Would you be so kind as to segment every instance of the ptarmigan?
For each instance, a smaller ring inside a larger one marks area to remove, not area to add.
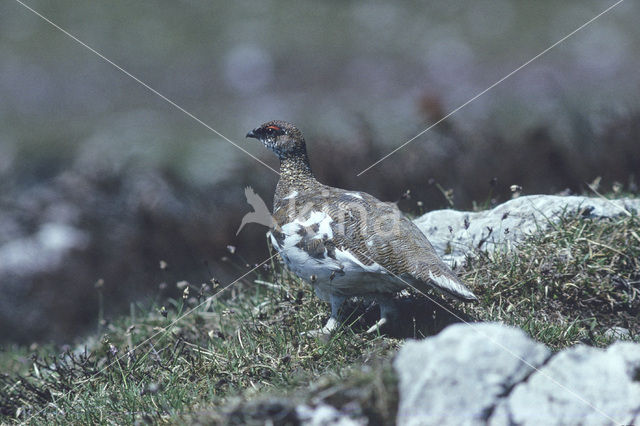
[[[349,297],[360,296],[377,300],[380,305],[381,319],[368,331],[373,331],[393,319],[395,312],[392,295],[408,287],[413,287],[422,293],[431,288],[465,301],[475,301],[476,297],[438,256],[424,234],[391,203],[383,202],[366,193],[346,190],[326,186],[316,180],[311,170],[302,133],[292,124],[282,121],[270,121],[249,132],[246,136],[258,139],[280,158],[280,177],[275,191],[273,215],[277,224],[270,232],[271,242],[289,269],[313,286],[317,295],[331,304],[331,315],[326,325],[311,334],[329,334],[338,326],[340,305]]]

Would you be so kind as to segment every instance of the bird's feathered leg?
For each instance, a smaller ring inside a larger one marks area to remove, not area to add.
[[[331,333],[337,329],[340,323],[341,315],[341,307],[347,297],[333,294],[329,294],[329,300],[331,307],[331,314],[325,326],[321,329],[308,331],[303,333],[305,335],[314,337],[330,335]]]
[[[380,307],[380,319],[372,326],[368,329],[366,333],[369,334],[377,332],[386,324],[390,327],[397,323],[397,319],[398,315],[397,308],[394,301],[392,297],[384,296],[380,296],[375,298]]]

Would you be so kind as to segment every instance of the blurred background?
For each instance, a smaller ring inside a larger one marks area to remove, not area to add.
[[[296,123],[306,135],[313,167],[319,179],[328,184],[366,191],[384,200],[399,201],[401,209],[413,215],[440,208],[474,209],[507,200],[511,184],[522,185],[524,193],[578,193],[599,176],[602,188],[635,191],[640,163],[640,30],[640,3],[626,1],[359,178],[356,174],[614,3],[586,0],[520,2],[515,0],[427,2],[297,1],[274,0],[223,2],[198,1],[92,2],[30,0],[26,3],[277,170],[277,158],[244,134],[266,120],[281,119]],[[98,327],[99,316],[107,322],[135,302],[148,303],[179,293],[175,283],[186,280],[195,285],[217,278],[225,284],[268,256],[264,227],[249,225],[235,237],[242,216],[250,210],[244,198],[244,186],[251,186],[270,204],[278,176],[13,0],[0,2],[0,342],[70,342]]]

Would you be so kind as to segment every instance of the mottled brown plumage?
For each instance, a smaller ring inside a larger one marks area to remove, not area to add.
[[[280,158],[280,177],[276,189],[273,214],[277,225],[271,232],[272,242],[289,268],[312,285],[320,297],[331,302],[332,316],[324,331],[328,332],[335,326],[338,308],[345,298],[353,296],[375,297],[381,304],[383,320],[393,312],[389,296],[409,286],[423,292],[432,288],[468,302],[477,299],[438,256],[424,234],[391,203],[382,202],[369,194],[330,187],[319,183],[313,175],[308,159],[304,137],[296,127],[284,121],[273,121],[264,124],[250,132],[247,136],[259,139]]]

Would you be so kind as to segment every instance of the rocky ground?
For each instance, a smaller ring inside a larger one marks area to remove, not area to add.
[[[70,343],[80,334],[88,332],[87,324],[95,325],[98,320],[106,321],[128,310],[129,301],[178,295],[173,283],[180,280],[205,281],[213,277],[222,280],[237,274],[237,265],[226,265],[219,260],[228,253],[226,249],[241,219],[233,212],[244,203],[241,185],[234,191],[224,191],[217,187],[190,187],[169,172],[128,168],[118,171],[74,167],[36,183],[13,183],[10,179],[0,182],[0,292],[0,342],[19,342],[25,344],[44,341]],[[157,266],[162,259],[168,266],[162,269]],[[208,196],[209,192],[219,194],[214,200]],[[227,231],[220,230],[220,224],[226,224]]]
[[[438,250],[455,256],[452,241],[460,242],[461,228],[472,238],[488,226],[493,228],[491,244],[466,241],[466,261],[457,271],[481,299],[476,306],[461,305],[432,295],[400,294],[402,334],[370,336],[363,333],[377,317],[376,306],[354,301],[347,325],[327,340],[302,337],[301,332],[319,327],[326,319],[327,308],[314,297],[309,287],[273,263],[216,295],[224,285],[213,281],[206,286],[178,283],[183,297],[163,300],[151,309],[133,306],[130,316],[118,317],[75,348],[13,347],[1,353],[0,399],[3,421],[42,422],[50,421],[115,423],[145,421],[229,424],[391,424],[633,424],[640,412],[639,262],[638,199],[571,198],[535,196],[517,198],[480,215],[438,210],[416,220],[420,224],[428,223]],[[445,229],[440,241],[436,232]]]

